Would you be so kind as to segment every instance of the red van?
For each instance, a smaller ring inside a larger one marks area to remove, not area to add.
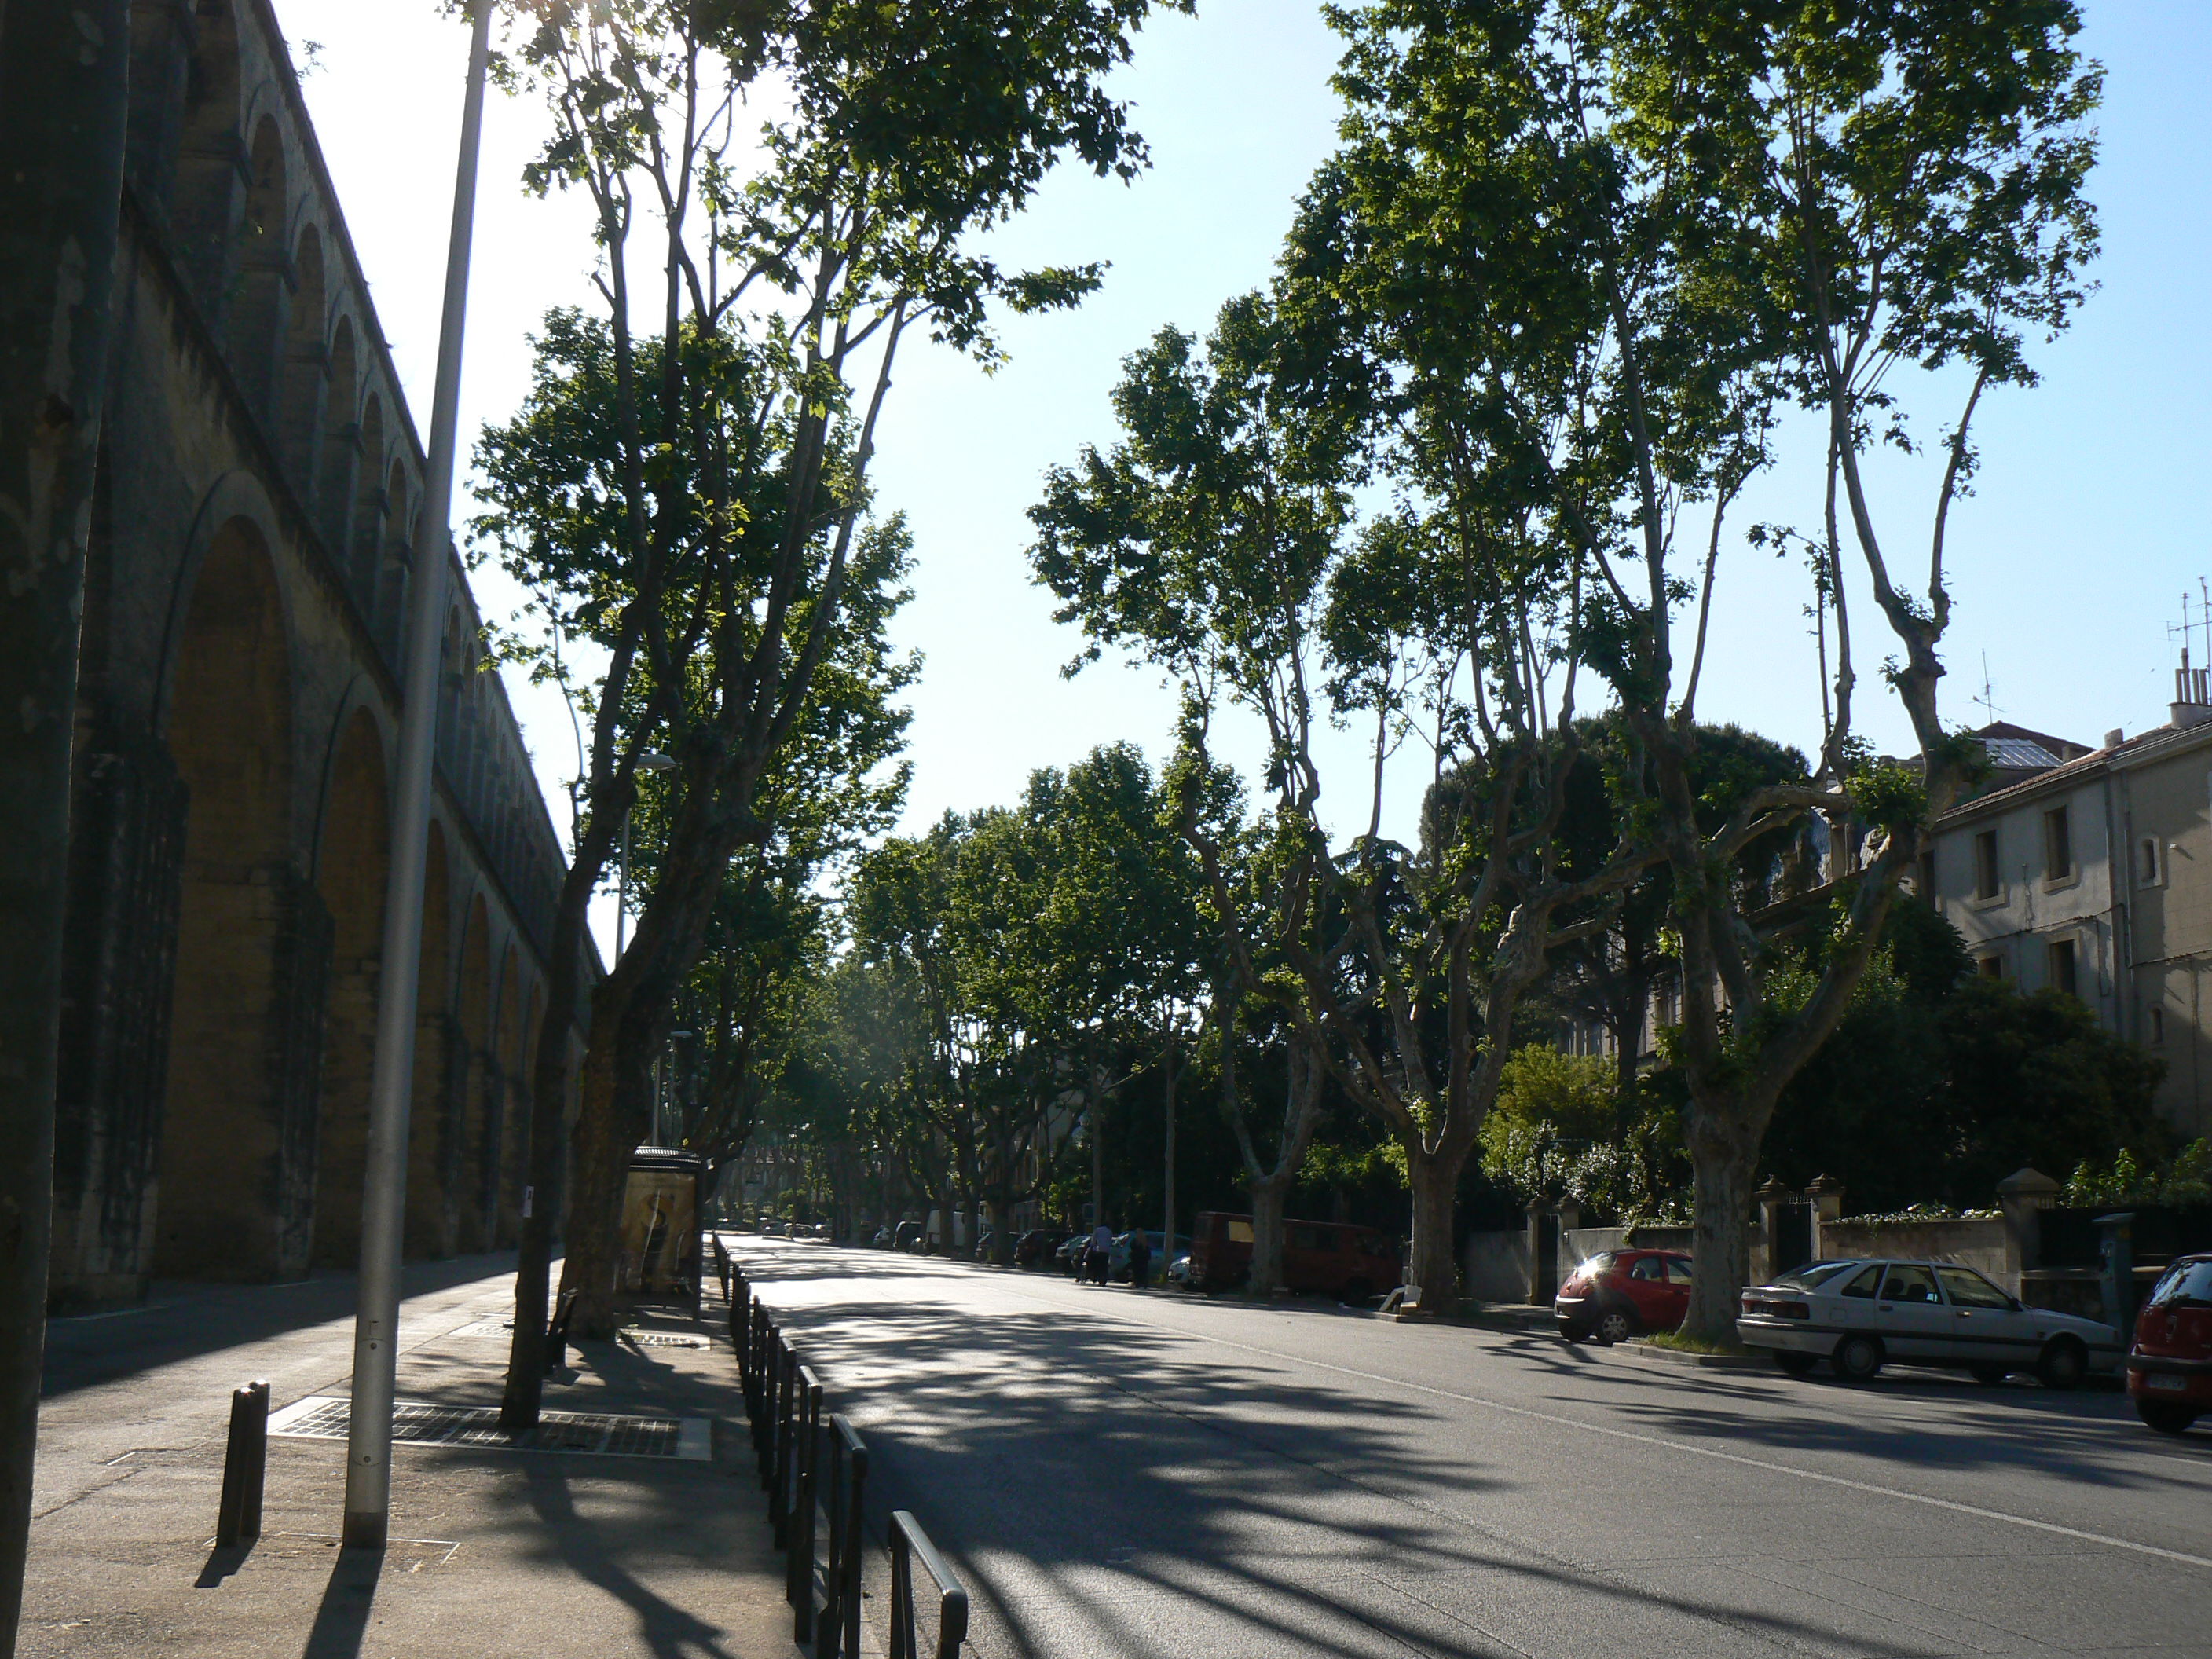
[[[1397,1242],[1375,1229],[1345,1224],[1285,1220],[1283,1256],[1284,1282],[1291,1291],[1329,1293],[1346,1302],[1359,1302],[1396,1288],[1402,1281]],[[1196,1218],[1190,1256],[1190,1284],[1200,1290],[1220,1289],[1243,1282],[1249,1276],[1253,1243],[1253,1224],[1251,1216],[1201,1212]]]

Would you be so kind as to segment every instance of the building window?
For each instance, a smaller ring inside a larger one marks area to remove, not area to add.
[[[2002,980],[2004,976],[2002,962],[2001,957],[1992,954],[1978,958],[1977,970],[1983,977],[1992,980]]]
[[[2069,811],[2065,806],[2045,812],[2044,822],[2047,878],[2056,881],[2074,874]]]
[[[2160,879],[2160,848],[2156,837],[2146,836],[2140,840],[2137,851],[2136,879],[2139,885],[2155,886]]]
[[[2153,1005],[2148,1011],[2148,1042],[2153,1046],[2163,1045],[2165,1038],[2165,1025],[2163,1007]]]
[[[1996,898],[2002,890],[1999,872],[1996,831],[1993,829],[1977,834],[1974,842],[1978,899]]]
[[[2052,988],[2071,995],[2078,995],[2075,943],[2069,939],[2052,941],[2049,947],[2049,981]]]

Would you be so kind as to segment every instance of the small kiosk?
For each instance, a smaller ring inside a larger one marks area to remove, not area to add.
[[[630,1160],[622,1214],[617,1291],[636,1304],[684,1306],[696,1312],[700,1304],[702,1273],[701,1201],[706,1167],[702,1156],[676,1149],[641,1146]]]

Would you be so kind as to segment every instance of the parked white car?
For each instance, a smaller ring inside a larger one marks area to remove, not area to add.
[[[1738,1334],[1746,1346],[1771,1352],[1778,1367],[1794,1376],[1807,1375],[1824,1358],[1846,1380],[1867,1381],[1888,1362],[1964,1369],[1984,1382],[1997,1382],[2014,1371],[2032,1370],[2050,1388],[2071,1388],[2091,1372],[2113,1373],[2121,1365],[2125,1351],[2112,1328],[2099,1322],[2024,1305],[1974,1269],[1950,1263],[1863,1258],[1814,1262],[1741,1293]]]

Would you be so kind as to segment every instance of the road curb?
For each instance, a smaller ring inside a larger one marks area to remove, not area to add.
[[[1653,1346],[1639,1340],[1617,1346],[1613,1352],[1643,1360],[1695,1368],[1722,1370],[1763,1370],[1771,1368],[1771,1360],[1763,1354],[1745,1355],[1693,1353]]]

